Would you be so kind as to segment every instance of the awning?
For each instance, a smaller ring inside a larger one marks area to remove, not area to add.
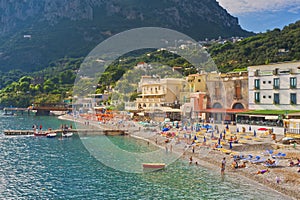
[[[144,116],[144,113],[142,112],[138,113],[137,114],[137,115],[142,116]]]
[[[265,116],[265,119],[276,120],[278,119],[278,116]]]
[[[205,113],[221,113],[234,114],[244,112],[248,110],[244,109],[222,109],[212,108],[212,109],[196,110],[195,110],[196,112]]]

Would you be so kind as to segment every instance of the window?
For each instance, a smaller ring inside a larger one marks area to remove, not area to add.
[[[256,103],[259,103],[260,101],[260,93],[259,92],[255,92],[254,95],[254,99]]]
[[[235,94],[234,98],[237,99],[242,99],[241,85],[241,81],[235,81]]]
[[[267,82],[270,84],[273,82],[269,81]]]
[[[297,102],[296,93],[291,93],[290,96],[290,103],[293,104],[297,104]]]
[[[291,89],[296,88],[297,84],[297,80],[296,77],[291,77],[290,80],[290,88],[293,88]]]
[[[264,94],[263,98],[265,99],[266,97]]]
[[[255,79],[254,81],[254,85],[255,89],[260,89],[260,80],[259,79]]]
[[[278,78],[274,78],[273,84],[274,82],[273,87],[275,89],[279,89],[280,87],[280,79]]]
[[[279,104],[280,103],[279,94],[280,93],[275,93],[274,96],[274,104]]]
[[[198,79],[198,82],[201,82],[201,79]]]
[[[266,84],[266,81],[263,81],[263,84]]]

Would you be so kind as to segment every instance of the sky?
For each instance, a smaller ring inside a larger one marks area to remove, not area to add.
[[[261,32],[265,32],[268,30],[272,30],[275,28],[279,28],[281,29],[285,26],[295,22],[300,19],[300,0],[217,0],[221,6],[227,10],[232,16],[238,17],[239,23],[242,27],[244,29],[258,33]]]

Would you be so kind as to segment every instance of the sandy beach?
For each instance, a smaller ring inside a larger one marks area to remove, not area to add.
[[[242,177],[247,181],[262,187],[267,187],[271,190],[286,195],[287,199],[300,199],[300,173],[298,172],[299,166],[290,167],[290,158],[296,163],[298,157],[300,160],[300,146],[288,145],[284,145],[272,139],[272,135],[270,135],[266,132],[261,132],[254,136],[253,132],[237,133],[235,126],[232,126],[225,132],[226,140],[220,140],[220,145],[223,148],[216,148],[218,142],[218,138],[211,138],[211,133],[207,133],[206,128],[197,132],[191,131],[187,131],[174,128],[168,131],[163,133],[159,130],[153,129],[149,131],[149,127],[144,127],[134,122],[130,121],[123,125],[116,125],[114,121],[104,125],[97,122],[89,120],[89,126],[96,128],[126,128],[130,136],[145,140],[161,147],[177,153],[182,154],[182,158],[189,162],[192,156],[192,165],[197,164],[211,170],[219,171],[221,176],[220,168],[222,160],[225,156],[226,160],[225,176],[238,177]],[[254,157],[250,160],[236,159],[239,166],[245,163],[246,167],[240,168],[235,168],[231,166],[236,156],[247,158],[250,154]],[[59,116],[60,119],[75,121],[84,126],[86,119],[75,119],[69,115]],[[263,161],[269,159],[276,161],[276,167],[266,167]],[[238,143],[232,143],[232,150],[227,140],[231,137],[237,137]],[[285,156],[274,158],[277,153],[285,154]],[[256,158],[258,155],[262,161],[257,162]],[[226,127],[218,125],[219,129],[222,130]],[[266,152],[271,149],[274,152]]]

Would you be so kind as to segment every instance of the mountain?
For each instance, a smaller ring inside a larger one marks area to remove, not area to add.
[[[239,36],[248,36],[253,34],[242,29],[238,23],[238,19],[230,15],[214,0],[111,0],[12,0],[8,1],[2,0],[0,4],[0,71],[6,71],[13,69],[20,69],[24,71],[34,71],[42,69],[50,63],[64,57],[83,57],[99,43],[114,34],[133,28],[150,26],[170,28],[184,33],[197,40],[208,38]]]
[[[212,57],[217,65],[220,71],[225,72],[240,69],[246,69],[246,67],[253,65],[257,65],[280,62],[300,60],[300,21],[296,21],[298,22],[286,26],[281,30],[277,28],[271,31],[264,33],[258,34],[254,36],[246,38],[238,42],[233,43],[228,41],[223,44],[215,44],[209,47],[209,52]]]

